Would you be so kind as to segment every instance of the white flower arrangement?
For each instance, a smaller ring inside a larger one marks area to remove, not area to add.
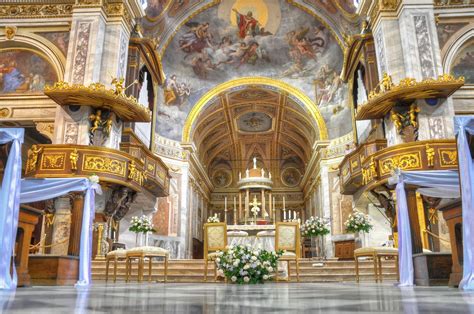
[[[94,174],[90,176],[88,177],[90,178],[88,178],[90,182],[94,184],[98,184],[99,182],[99,176],[98,176]]]
[[[214,216],[210,216],[207,220],[208,223],[219,223],[220,221],[216,213]]]
[[[275,252],[271,252],[259,249],[255,250],[248,246],[239,245],[229,247],[227,251],[222,252],[218,252],[218,257],[216,258],[216,262],[218,269],[218,273],[224,276],[234,283],[243,284],[253,284],[261,283],[272,278],[273,273],[277,266],[278,259],[283,253],[283,251]]]
[[[132,217],[131,222],[129,227],[129,231],[131,231],[135,233],[141,233],[156,232],[156,231],[152,222],[151,218],[148,217],[144,215],[140,216],[142,217],[138,217],[136,216]]]
[[[344,224],[346,228],[346,231],[351,232],[364,232],[368,233],[373,227],[369,216],[354,209],[353,213],[350,214],[348,218]]]
[[[327,219],[319,217],[315,217],[311,216],[310,218],[306,220],[304,224],[301,227],[301,232],[302,236],[307,237],[318,236],[325,235],[330,233],[329,225],[329,221]]]

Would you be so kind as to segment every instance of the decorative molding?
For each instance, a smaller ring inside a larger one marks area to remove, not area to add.
[[[52,141],[53,141],[53,138],[55,126],[54,122],[35,122],[36,128],[39,132],[47,137]]]
[[[432,49],[432,42],[430,34],[428,29],[427,16],[423,15],[417,15],[413,16],[415,28],[415,32],[418,49],[419,65],[420,63],[422,78],[424,79],[436,76],[435,75],[434,62],[434,57]]]
[[[104,109],[112,111],[124,121],[129,122],[151,122],[151,112],[148,107],[139,103],[135,97],[125,95],[124,91],[123,80],[113,79],[112,84],[116,87],[113,89],[107,89],[102,83],[92,83],[88,86],[77,84],[70,84],[62,81],[56,82],[54,86],[46,86],[43,92],[61,106],[73,105],[88,106],[99,109]]]
[[[429,78],[421,81],[411,78],[406,78],[401,80],[398,85],[392,83],[391,77],[385,73],[383,78],[376,88],[369,93],[368,101],[360,105],[356,115],[356,120],[361,120],[383,118],[395,105],[402,104],[410,104],[419,99],[442,98],[447,98],[464,85],[464,77],[457,78],[448,74],[441,74],[437,79]]]
[[[38,4],[20,3],[5,5],[0,5],[0,18],[37,18],[54,17],[58,17],[71,16],[74,6],[72,1],[63,1],[65,2],[69,2],[71,3],[55,4]]]
[[[92,23],[88,22],[79,22],[77,25],[78,29],[77,32],[74,55],[73,59],[73,63],[72,82],[76,84],[82,84],[84,81],[87,63],[90,34],[91,27]]]
[[[15,26],[6,26],[5,29],[5,35],[8,40],[13,40],[15,37],[17,31],[17,27]]]

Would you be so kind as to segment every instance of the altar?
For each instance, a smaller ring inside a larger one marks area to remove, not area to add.
[[[228,246],[245,245],[249,246],[255,249],[261,249],[269,251],[275,251],[275,225],[227,225],[228,234],[227,232]]]

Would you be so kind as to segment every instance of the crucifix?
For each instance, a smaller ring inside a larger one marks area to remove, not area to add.
[[[255,222],[256,224],[256,219],[258,214],[260,210],[261,209],[257,206],[260,205],[261,205],[261,203],[257,201],[257,197],[255,195],[253,199],[253,201],[249,204],[252,205],[251,211],[253,214]]]

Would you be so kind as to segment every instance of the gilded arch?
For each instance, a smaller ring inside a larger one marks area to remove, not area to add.
[[[202,96],[199,100],[193,107],[188,115],[184,125],[182,139],[182,143],[190,143],[192,139],[193,127],[200,114],[209,102],[213,100],[216,96],[232,88],[254,85],[267,86],[277,89],[288,94],[296,99],[308,112],[316,124],[318,129],[319,139],[323,140],[328,139],[328,133],[325,122],[317,106],[308,96],[298,89],[284,82],[278,80],[265,77],[242,77],[221,84],[212,89]]]

